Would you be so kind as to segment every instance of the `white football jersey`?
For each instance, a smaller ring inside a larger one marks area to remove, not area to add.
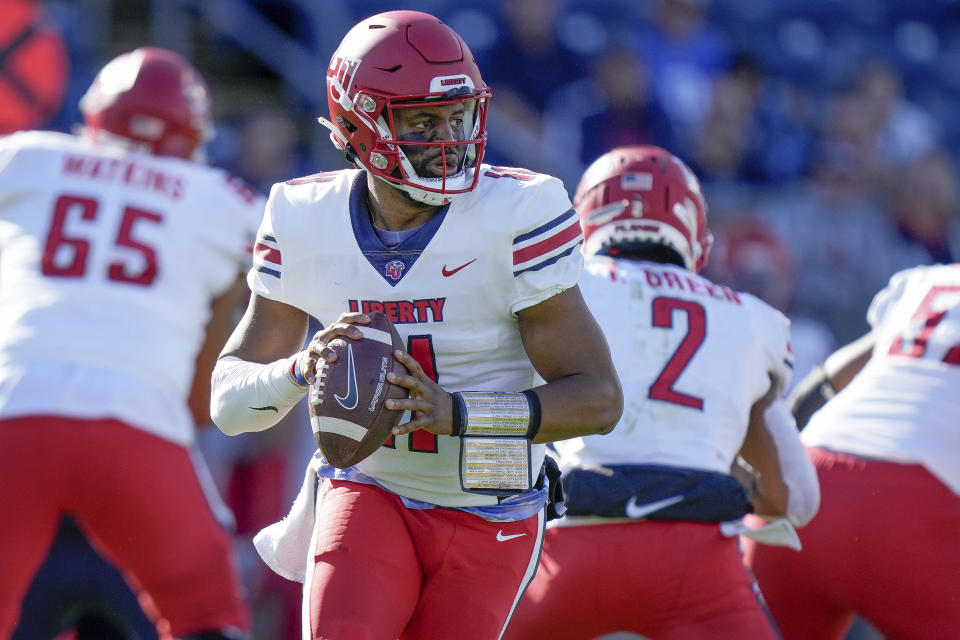
[[[374,232],[366,206],[366,172],[347,170],[321,174],[274,185],[260,229],[248,282],[254,293],[301,308],[327,326],[345,311],[383,311],[392,319],[406,346],[428,374],[448,391],[520,391],[533,386],[535,372],[521,344],[516,313],[576,284],[582,266],[580,225],[562,183],[555,178],[518,169],[506,169],[484,165],[476,189],[459,197],[395,248],[387,248]],[[395,438],[356,467],[399,495],[443,506],[475,506],[497,504],[494,497],[461,491],[459,476],[459,439],[421,431]],[[539,470],[545,447],[536,444],[531,468]]]
[[[679,266],[588,256],[580,284],[585,300],[605,333],[622,385],[625,409],[620,421],[611,433],[556,442],[562,468],[624,464],[655,464],[727,473],[745,439],[751,406],[769,390],[771,373],[782,391],[790,381],[792,361],[789,345],[789,321],[784,315],[752,295],[721,286]]]
[[[801,435],[804,444],[870,457],[905,463],[921,463],[960,496],[960,264],[913,267],[893,275],[887,287],[876,295],[868,310],[867,317],[876,339],[871,358],[860,373],[819,411],[813,415]]]
[[[0,416],[53,414],[84,418],[116,418],[181,444],[192,442],[193,424],[186,403],[213,298],[223,293],[250,264],[250,250],[265,199],[226,172],[180,159],[153,156],[54,132],[23,132],[0,139]]]

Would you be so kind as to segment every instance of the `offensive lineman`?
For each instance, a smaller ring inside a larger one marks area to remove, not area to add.
[[[616,147],[592,163],[580,181],[575,198],[585,236],[586,265],[580,288],[610,343],[625,396],[625,414],[612,434],[557,441],[568,514],[547,529],[539,572],[521,602],[505,637],[516,640],[553,639],[585,640],[617,631],[630,631],[661,640],[698,638],[752,640],[776,637],[738,552],[739,520],[753,508],[777,523],[750,535],[784,534],[780,543],[789,542],[793,525],[802,526],[815,515],[818,497],[815,477],[784,404],[776,400],[789,382],[791,359],[787,318],[755,297],[714,283],[697,274],[707,261],[712,239],[707,227],[706,207],[697,178],[681,160],[657,146]],[[739,454],[756,470],[753,477],[735,463]],[[731,474],[732,467],[752,485],[749,494]]]
[[[804,549],[797,555],[747,544],[745,553],[785,639],[843,639],[856,614],[866,618],[887,638],[921,638],[928,640],[956,638],[960,625],[960,392],[960,263],[909,268],[892,276],[887,287],[876,295],[866,314],[873,331],[834,353],[801,383],[791,398],[803,430],[801,436],[818,473],[824,499],[818,517],[799,534]],[[819,405],[824,407],[806,423],[806,415]]]
[[[232,556],[232,541],[213,513],[224,505],[202,488],[191,453],[195,421],[207,422],[206,407],[187,400],[208,396],[209,373],[244,290],[241,277],[264,199],[225,173],[194,162],[211,128],[208,90],[201,76],[180,55],[159,48],[141,48],[115,58],[102,69],[80,103],[85,125],[80,136],[38,131],[17,133],[0,140],[0,485],[3,489],[0,537],[0,639],[8,638],[17,620],[21,600],[52,541],[62,514],[70,513],[110,559],[134,575],[178,638],[246,638],[250,622]]]
[[[304,637],[347,639],[435,638],[481,640],[499,638],[537,564],[550,482],[543,482],[544,442],[610,430],[621,413],[622,399],[607,347],[576,286],[582,264],[580,224],[561,183],[550,176],[482,164],[489,93],[465,41],[432,15],[397,10],[370,17],[349,30],[327,69],[331,139],[359,169],[324,173],[275,185],[266,207],[248,280],[254,296],[216,366],[211,414],[222,430],[231,434],[268,428],[304,396],[319,359],[332,359],[326,344],[337,337],[359,338],[369,310],[385,310],[408,345],[395,356],[412,374],[389,379],[411,390],[411,399],[387,401],[390,408],[417,412],[413,419],[400,424],[387,444],[352,468],[336,469],[315,457],[320,481],[314,517],[312,468],[289,518],[260,534],[257,545],[268,564],[287,577],[304,581]],[[476,437],[477,422],[491,402],[503,409],[489,424],[502,444],[488,480],[476,482],[474,472],[486,464],[470,455],[494,441]],[[301,352],[310,314],[325,325]],[[548,382],[533,389],[537,372]]]

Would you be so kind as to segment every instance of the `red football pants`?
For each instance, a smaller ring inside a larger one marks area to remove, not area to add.
[[[801,553],[747,542],[746,555],[772,613],[786,640],[843,639],[857,612],[890,639],[955,639],[960,637],[960,499],[921,465],[906,465],[860,458],[817,448],[807,449],[818,471],[821,490],[821,507],[812,522],[798,532],[803,546]]]
[[[515,522],[491,522],[458,510],[437,508],[422,510],[405,508],[398,496],[367,484],[323,479],[317,504],[317,525],[314,532],[313,559],[304,588],[304,624],[317,640],[497,640],[533,573],[542,544],[543,514]]]
[[[19,615],[20,603],[52,543],[62,513],[72,513],[97,548],[114,563],[132,573],[140,586],[150,595],[174,636],[221,629],[249,629],[248,615],[233,561],[231,538],[214,519],[187,449],[114,420],[85,420],[36,416],[0,421],[0,637],[5,640],[11,635]]]
[[[629,631],[659,640],[772,640],[777,637],[768,617],[755,594],[753,582],[741,559],[736,538],[723,537],[717,524],[685,522],[645,521],[594,525],[553,527],[546,532],[539,572],[518,607],[504,637],[509,640],[588,640],[617,631]]]

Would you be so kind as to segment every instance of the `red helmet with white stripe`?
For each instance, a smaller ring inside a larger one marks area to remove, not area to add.
[[[707,227],[706,212],[707,208],[697,177],[679,158],[658,146],[634,145],[615,148],[601,156],[586,170],[577,188],[574,205],[580,216],[585,239],[584,250],[586,254],[615,254],[638,250],[651,244],[665,246],[678,254],[686,268],[698,272],[706,265],[712,242],[712,235]]]
[[[330,120],[319,118],[320,123],[331,130],[331,140],[353,163],[407,193],[416,200],[433,205],[447,203],[454,195],[470,191],[475,187],[486,142],[486,116],[490,92],[483,80],[472,53],[461,37],[443,22],[429,14],[407,10],[381,13],[360,22],[348,32],[330,61],[326,78]],[[463,117],[454,140],[401,140],[397,130],[397,110],[462,105]],[[419,175],[410,160],[412,149],[432,157],[456,157],[455,169],[444,164],[441,175]]]
[[[80,102],[86,133],[95,139],[115,138],[157,155],[193,158],[204,142],[212,135],[209,90],[201,76],[185,58],[175,52],[155,47],[142,47],[114,58],[98,74]]]

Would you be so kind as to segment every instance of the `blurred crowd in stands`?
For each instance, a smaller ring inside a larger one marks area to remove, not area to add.
[[[960,14],[958,0],[512,0],[465,4],[442,0],[415,0],[401,5],[434,13],[465,36],[494,92],[487,162],[522,166],[556,175],[571,189],[585,166],[607,149],[623,143],[653,143],[669,149],[689,163],[703,180],[721,247],[728,235],[754,226],[770,250],[786,254],[780,268],[760,259],[779,284],[779,308],[820,321],[838,343],[862,334],[866,304],[894,270],[919,263],[953,261],[957,249],[957,160],[960,150]],[[304,95],[285,74],[260,63],[236,41],[211,29],[190,46],[196,63],[213,80],[215,92],[227,82],[217,72],[227,69],[234,86],[249,78],[259,95],[250,96],[235,86],[216,95],[220,118],[209,159],[234,171],[262,190],[287,177],[344,166],[311,118],[326,111],[323,95]],[[338,34],[358,19],[395,6],[383,0],[308,2],[293,0],[216,0],[205,5],[241,5],[325,63],[334,44],[324,34]],[[179,10],[204,18],[198,2],[142,3],[147,35],[159,33],[157,12]],[[88,35],[72,38],[83,43],[73,81],[84,88],[83,56],[93,69],[102,62]],[[86,24],[74,3],[49,2],[52,12],[68,23],[68,35]],[[77,117],[69,96],[53,127],[67,128]],[[277,92],[259,92],[264,75],[277,77]],[[734,270],[723,275],[750,283],[761,275]],[[732,252],[752,251],[753,243],[731,237]],[[747,259],[738,257],[723,268],[730,269]],[[322,66],[313,75],[322,86]]]
[[[478,3],[426,0],[397,3],[380,0],[217,0],[131,3],[88,0],[45,3],[65,33],[74,69],[64,106],[49,127],[66,129],[79,120],[75,100],[101,63],[118,52],[144,43],[177,48],[181,44],[214,87],[218,135],[209,148],[210,162],[229,168],[266,193],[275,181],[346,166],[313,118],[327,112],[322,89],[326,64],[340,34],[362,17],[393,8],[419,9],[435,14],[461,33],[473,50],[493,92],[487,163],[520,166],[556,175],[572,190],[585,165],[613,146],[631,143],[660,144],[686,161],[703,180],[717,242],[706,274],[715,280],[755,293],[793,318],[796,380],[834,349],[867,331],[864,314],[871,298],[895,271],[918,264],[955,261],[960,253],[957,165],[960,147],[960,0],[503,0]],[[211,462],[245,537],[283,515],[314,441],[296,413],[286,427],[234,441],[208,431]],[[266,570],[249,545],[240,544],[249,554],[244,564],[262,624],[288,625],[290,637],[297,637],[299,588]],[[269,48],[306,52],[315,63],[312,94],[290,71],[305,58],[278,63],[216,28],[227,11],[242,18],[240,6],[284,37]],[[181,42],[149,41],[173,29],[165,12],[179,12],[193,31]],[[147,41],[129,42],[120,37],[137,24]],[[276,626],[261,637],[288,637]]]

